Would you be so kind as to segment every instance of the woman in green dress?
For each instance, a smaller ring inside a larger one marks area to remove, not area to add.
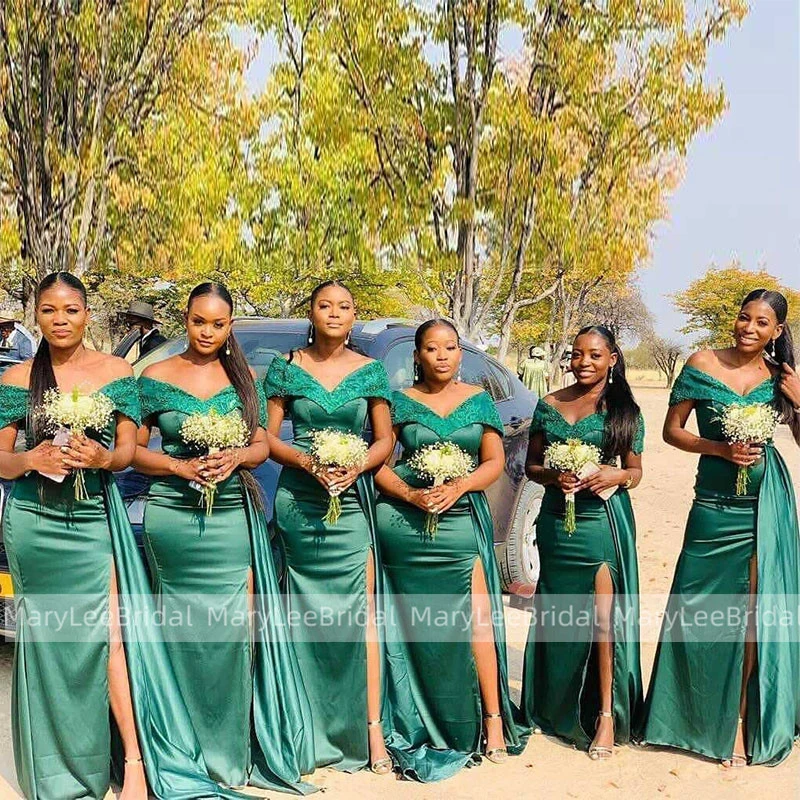
[[[697,353],[689,358],[673,388],[664,428],[664,440],[683,451],[700,454],[693,501],[675,574],[644,713],[637,732],[643,742],[685,749],[721,761],[727,766],[742,767],[749,763],[774,765],[786,758],[800,729],[800,632],[796,617],[800,583],[800,543],[795,496],[789,473],[774,444],[730,444],[723,435],[720,418],[728,405],[771,404],[800,443],[800,380],[795,372],[793,343],[787,323],[788,301],[777,292],[757,290],[746,296],[734,326],[734,347]],[[748,467],[749,479],[746,495],[736,495],[738,468]],[[694,409],[700,436],[685,429]],[[785,617],[791,624],[775,623]]]
[[[375,585],[376,567],[372,471],[384,462],[391,450],[390,390],[384,367],[347,347],[356,313],[352,294],[341,283],[330,281],[317,286],[311,296],[309,346],[272,360],[265,380],[269,420],[268,427],[271,457],[282,466],[275,499],[274,526],[285,553],[286,569],[285,589],[292,618],[302,622],[292,626],[292,635],[312,709],[316,764],[355,772],[369,763],[373,771],[383,774],[391,771],[381,727],[381,652],[375,624]],[[372,441],[365,464],[351,469],[320,469],[309,451],[314,430],[331,429],[360,436],[368,418],[372,429]],[[324,521],[329,504],[329,492],[339,493],[342,514],[335,524]],[[282,441],[279,433],[285,417],[293,422],[293,444]]]
[[[140,411],[138,392],[128,363],[86,348],[83,339],[89,316],[84,285],[69,273],[54,273],[41,281],[36,294],[36,316],[43,338],[34,358],[5,372],[0,385],[0,476],[15,481],[3,518],[3,536],[15,591],[17,622],[12,698],[13,743],[19,784],[27,800],[73,800],[104,797],[109,789],[113,753],[115,779],[123,785],[121,800],[146,800],[148,779],[153,795],[164,800],[229,797],[209,780],[184,706],[155,629],[147,624],[153,617],[145,571],[112,472],[128,466],[133,457]],[[54,445],[52,428],[38,410],[54,391],[90,397],[114,411],[102,430],[73,431],[66,443]],[[27,449],[15,452],[17,433],[25,430]],[[85,492],[76,496],[76,470],[81,470]]]
[[[314,771],[313,746],[310,734],[310,711],[298,667],[288,637],[257,485],[249,470],[263,462],[268,456],[264,397],[232,332],[233,301],[225,286],[205,282],[191,292],[185,314],[188,345],[184,352],[147,367],[139,380],[145,424],[140,429],[134,465],[152,478],[144,519],[144,539],[156,597],[165,619],[168,652],[208,768],[213,777],[226,786],[249,785],[298,792],[311,788],[299,783],[301,774]],[[187,443],[181,429],[188,417],[232,414],[243,420],[250,434],[247,446],[224,448],[210,455]],[[216,490],[210,515],[200,504],[202,487],[214,483]],[[162,437],[161,450],[148,450],[151,428],[157,426]]]
[[[631,723],[643,701],[638,628],[638,580],[634,518],[628,491],[639,484],[642,476],[643,420],[626,379],[623,355],[611,331],[601,325],[581,329],[572,345],[571,368],[577,382],[542,399],[535,409],[527,461],[528,477],[547,488],[536,525],[541,568],[524,662],[522,709],[528,722],[587,751],[594,760],[611,758],[614,745],[629,742]],[[596,447],[603,453],[598,471],[584,477],[551,469],[545,458],[548,445],[575,439]],[[574,494],[576,529],[571,535],[565,530],[566,494]],[[606,501],[600,495],[609,490],[614,492]]]
[[[395,469],[385,466],[376,474],[378,535],[385,580],[383,592],[386,615],[388,744],[404,775],[426,782],[449,777],[483,751],[490,762],[503,763],[509,752],[518,753],[524,749],[524,731],[516,725],[509,694],[502,598],[494,552],[492,519],[484,492],[504,471],[503,424],[490,397],[482,388],[458,381],[462,353],[457,330],[446,320],[433,319],[418,328],[415,338],[415,386],[394,394],[392,412],[395,434],[404,451]],[[474,470],[436,486],[413,468],[413,458],[425,448],[445,443],[456,446],[471,458]],[[431,512],[439,514],[435,533],[426,532],[426,520]]]

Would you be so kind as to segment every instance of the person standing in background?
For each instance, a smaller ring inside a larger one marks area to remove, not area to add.
[[[33,357],[33,347],[30,341],[17,329],[17,323],[14,319],[8,318],[0,317],[0,355],[17,360],[23,361]]]
[[[153,306],[149,303],[133,300],[126,311],[118,315],[129,327],[128,332],[114,350],[114,354],[131,362],[135,361],[148,353],[166,341],[166,337],[159,331],[160,320],[155,319]]]
[[[576,383],[576,379],[571,368],[571,360],[572,356],[571,351],[567,350],[563,354],[559,364],[561,375],[561,388],[566,388]]]
[[[518,374],[524,385],[530,390],[536,393],[537,397],[544,397],[548,392],[548,376],[547,374],[548,366],[545,360],[546,352],[540,347],[530,347],[529,358],[522,362],[519,369]]]

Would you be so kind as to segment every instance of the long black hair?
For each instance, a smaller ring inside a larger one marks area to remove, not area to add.
[[[49,343],[43,336],[32,361],[29,382],[29,409],[41,409],[46,391],[57,388],[57,382],[53,368]],[[37,306],[43,293],[61,283],[73,290],[81,297],[83,304],[87,306],[87,291],[83,283],[71,273],[61,271],[48,274],[35,288],[35,302]],[[39,414],[31,413],[28,423],[34,443],[37,444],[50,435],[45,421]]]
[[[761,301],[769,305],[775,313],[778,323],[783,326],[782,334],[775,340],[773,350],[770,354],[774,362],[781,368],[785,363],[794,370],[796,363],[794,345],[791,330],[786,321],[788,316],[788,302],[785,296],[777,291],[762,289],[756,289],[748,294],[741,303],[741,310],[752,301]],[[800,444],[800,415],[795,413],[793,403],[780,391],[775,392],[774,406],[781,416],[783,422],[789,426],[796,441]]]
[[[455,334],[457,343],[460,345],[460,336],[458,330],[452,322],[443,318],[433,318],[423,323],[416,329],[414,338],[415,350],[419,353],[423,343],[425,334],[431,329],[435,327],[442,326],[449,328]],[[417,372],[417,365],[415,361],[414,370],[414,376],[413,380],[414,384],[421,383],[423,379],[421,366]]]
[[[250,432],[252,440],[261,424],[259,401],[253,378],[245,356],[232,330],[226,343],[218,352],[218,357],[225,372],[240,400],[242,407],[242,417]],[[202,297],[211,296],[219,298],[228,306],[233,316],[234,304],[231,294],[223,284],[214,282],[204,282],[193,289],[188,297],[187,308],[188,313],[194,300]],[[261,508],[263,504],[259,485],[249,470],[240,468],[239,473],[242,484],[256,505]]]
[[[626,376],[626,368],[623,354],[612,331],[603,325],[593,325],[582,328],[574,338],[593,333],[601,337],[606,343],[611,353],[617,355],[617,361],[611,370],[602,393],[598,399],[596,407],[597,412],[606,411],[603,450],[605,455],[624,457],[632,450],[639,425],[640,408],[636,402]]]
[[[331,279],[323,282],[315,286],[311,293],[309,301],[309,309],[313,310],[314,303],[321,292],[326,289],[332,287],[340,288],[347,292],[351,297],[355,307],[355,299],[353,293],[349,287],[342,282],[336,279]],[[310,321],[307,339],[309,345],[313,343],[316,336],[316,332],[313,323]],[[350,346],[349,341],[346,346]]]

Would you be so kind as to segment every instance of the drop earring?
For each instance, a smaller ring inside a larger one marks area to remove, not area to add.
[[[609,384],[613,384],[614,371],[612,366],[611,368],[609,368],[608,382]]]
[[[456,377],[456,382],[462,382],[462,365],[460,362]]]
[[[775,339],[770,340],[769,349],[769,353],[774,360],[775,354]]]
[[[414,362],[413,369],[413,380],[415,384],[421,382],[421,377],[419,364],[416,362]]]
[[[307,340],[308,345],[309,345],[313,344],[315,336],[315,330],[312,322],[310,326],[308,335]]]
[[[344,343],[345,347],[349,346],[350,343],[351,333],[352,332],[348,331]]]
[[[226,339],[225,354],[226,356],[230,356],[231,352],[230,345],[230,338]]]

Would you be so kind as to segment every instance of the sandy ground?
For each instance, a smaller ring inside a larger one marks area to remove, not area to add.
[[[679,798],[683,800],[713,798],[800,798],[800,747],[777,768],[751,767],[741,770],[724,770],[713,762],[679,752],[626,747],[617,749],[609,762],[591,762],[586,755],[546,736],[532,736],[524,754],[499,767],[485,762],[441,784],[423,785],[400,781],[393,776],[375,776],[365,772],[351,776],[324,769],[313,777],[330,800],[368,798],[419,800],[480,798],[484,800],[525,796],[558,798]],[[644,481],[634,494],[638,525],[640,572],[643,610],[657,614],[664,604],[664,595],[668,592],[690,502],[696,457],[668,448],[659,437],[667,402],[666,390],[643,387],[636,392],[645,414],[648,431]],[[0,646],[0,775],[14,785],[9,729],[10,675],[11,647]],[[527,630],[527,613],[508,608],[510,674],[514,699],[519,697],[523,647]],[[800,452],[792,443],[786,430],[780,431],[779,444],[798,485],[800,478]],[[655,650],[656,630],[643,631],[643,663],[647,682]],[[5,790],[8,797],[17,797],[9,785]],[[0,777],[0,798],[6,797]]]

